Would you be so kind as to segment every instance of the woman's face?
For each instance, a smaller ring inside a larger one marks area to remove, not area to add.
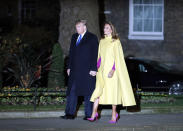
[[[112,30],[109,24],[105,24],[104,29],[104,35],[107,35],[108,36],[112,34]]]

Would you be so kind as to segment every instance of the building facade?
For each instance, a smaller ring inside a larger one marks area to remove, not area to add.
[[[111,21],[116,27],[120,37],[124,51],[125,56],[132,55],[137,57],[155,60],[168,64],[182,70],[183,64],[183,17],[183,0],[173,0],[175,1],[169,0],[105,0],[105,8],[104,13],[107,20]]]
[[[88,20],[88,30],[98,35],[99,40],[103,21],[107,20],[112,22],[115,26],[119,35],[123,48],[125,56],[132,55],[136,57],[150,59],[160,61],[175,67],[182,70],[183,64],[183,16],[183,0],[0,0],[0,32],[7,30],[18,24],[25,23],[44,23],[45,20],[45,26],[51,28],[57,26],[58,34],[58,40],[62,47],[64,51],[65,56],[68,55],[69,48],[71,35],[75,32],[75,27],[74,23],[76,19],[84,19]]]

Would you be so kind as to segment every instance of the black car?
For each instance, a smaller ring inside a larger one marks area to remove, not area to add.
[[[169,94],[173,94],[177,95],[179,94],[183,94],[183,72],[177,71],[172,69],[168,66],[164,64],[160,63],[156,61],[148,60],[137,58],[131,57],[127,57],[125,60],[129,74],[132,85],[133,88],[139,90],[146,92],[146,91],[155,92],[168,92]]]

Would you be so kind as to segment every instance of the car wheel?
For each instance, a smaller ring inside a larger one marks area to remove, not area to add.
[[[175,82],[177,83],[173,83],[170,88],[169,91],[169,95],[182,95],[183,93],[183,82]]]

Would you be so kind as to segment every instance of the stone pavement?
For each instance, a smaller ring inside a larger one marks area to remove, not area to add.
[[[60,117],[52,118],[43,118],[21,119],[0,119],[0,131],[63,131],[115,131],[183,131],[183,113],[160,114],[123,114],[121,113],[118,123],[114,124],[109,124],[108,121],[110,120],[111,116],[105,115],[100,117],[102,118],[97,121],[93,122],[86,121],[82,120],[83,116],[80,116],[73,120],[65,120],[58,118]]]
[[[59,110],[61,111],[33,111],[17,112],[0,112],[0,119],[18,118],[56,118],[56,117],[64,115],[64,110]],[[145,108],[138,110],[139,109],[135,110],[134,109],[130,111],[130,109],[126,110],[127,109],[122,109],[120,110],[120,114],[153,114],[170,113],[183,113],[183,108],[181,107],[161,108],[155,108],[151,107],[149,108]],[[102,109],[101,111],[101,115],[105,116],[106,115],[111,115],[112,111],[111,109]],[[84,116],[84,111],[85,110],[81,109],[77,112],[77,116]]]
[[[0,131],[58,131],[62,130],[67,131],[119,131],[183,131],[183,111],[182,107],[176,108],[173,107],[169,108],[156,108],[150,107],[152,108],[145,108],[138,110],[124,109],[120,110],[120,119],[117,124],[107,124],[111,116],[111,109],[102,109],[101,114],[101,119],[96,122],[89,122],[82,119],[84,115],[84,112],[81,108],[77,113],[77,118],[74,120],[63,120],[58,117],[65,114],[63,110],[59,111],[46,111],[12,112],[0,112]]]

